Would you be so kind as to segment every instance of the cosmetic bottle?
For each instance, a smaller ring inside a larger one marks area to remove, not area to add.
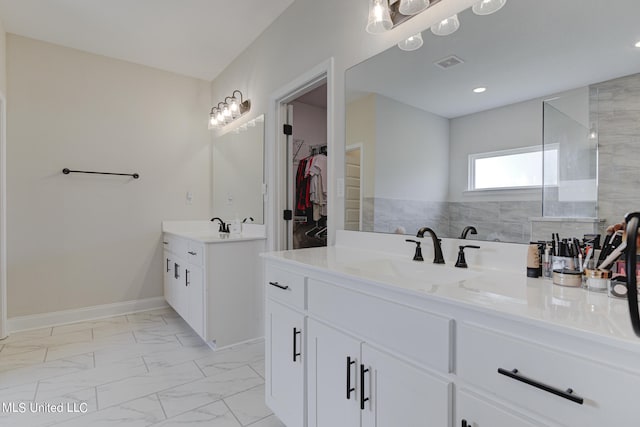
[[[527,259],[527,277],[537,278],[540,274],[540,258],[539,251],[537,243],[531,243],[528,248]]]

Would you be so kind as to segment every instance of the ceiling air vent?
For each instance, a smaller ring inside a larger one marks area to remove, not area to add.
[[[460,64],[464,63],[464,61],[456,56],[455,55],[451,55],[451,56],[444,58],[434,63],[438,66],[443,69],[447,69]]]

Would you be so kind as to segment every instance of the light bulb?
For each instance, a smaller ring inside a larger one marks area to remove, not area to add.
[[[419,49],[423,44],[422,33],[418,33],[398,43],[398,47],[402,50],[407,51],[411,51]]]
[[[437,24],[431,27],[431,30],[434,35],[441,36],[445,36],[449,35],[453,33],[459,29],[460,25],[457,14],[443,20]]]
[[[368,22],[366,27],[366,31],[372,34],[377,34],[382,33],[391,29],[393,25],[389,10],[388,0],[370,0],[370,5]]]
[[[473,91],[475,93],[482,93],[486,91],[488,89],[485,87],[476,87],[478,88],[474,88]]]
[[[224,104],[223,109],[223,116],[226,118],[228,118],[232,115],[228,105],[226,104]]]
[[[496,12],[502,8],[506,3],[507,0],[480,0],[472,6],[472,10],[475,14],[480,15],[488,15]]]
[[[239,106],[237,98],[233,97],[232,97],[230,101],[229,106],[231,113],[234,118],[238,117],[240,114]]]
[[[398,11],[404,15],[414,15],[426,9],[430,4],[430,0],[400,0],[400,3]]]
[[[222,111],[218,110],[216,117],[217,120],[219,124],[223,124],[225,120]]]

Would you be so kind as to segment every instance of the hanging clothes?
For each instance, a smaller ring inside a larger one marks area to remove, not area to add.
[[[296,173],[295,205],[296,209],[296,215],[306,215],[310,220],[317,221],[323,216],[327,216],[327,177],[327,157],[325,153],[315,154],[304,158],[299,161]]]

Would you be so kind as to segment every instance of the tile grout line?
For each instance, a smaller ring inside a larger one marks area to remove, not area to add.
[[[142,356],[141,354],[140,358],[142,359],[144,366],[145,364],[145,368],[148,374],[149,372],[150,374],[150,370],[143,354]]]
[[[264,380],[265,380],[265,377],[261,374],[252,366],[250,365],[252,364],[247,364],[249,365],[245,365],[247,366],[251,369],[260,377]]]
[[[249,427],[254,425],[274,415],[273,413],[270,414],[253,422],[247,425],[246,427]]]
[[[99,407],[98,398],[98,392],[97,387],[99,386],[94,386],[94,391],[96,402],[96,412],[100,411]]]
[[[155,396],[159,403],[164,415],[164,419],[167,420],[170,418],[168,417],[163,404],[158,394],[156,393],[155,392]]]
[[[220,400],[222,401],[222,403],[226,406],[229,411],[236,420],[240,426],[243,426],[243,424],[238,418],[231,408],[229,406],[225,400],[223,400],[226,398],[224,398]]]

